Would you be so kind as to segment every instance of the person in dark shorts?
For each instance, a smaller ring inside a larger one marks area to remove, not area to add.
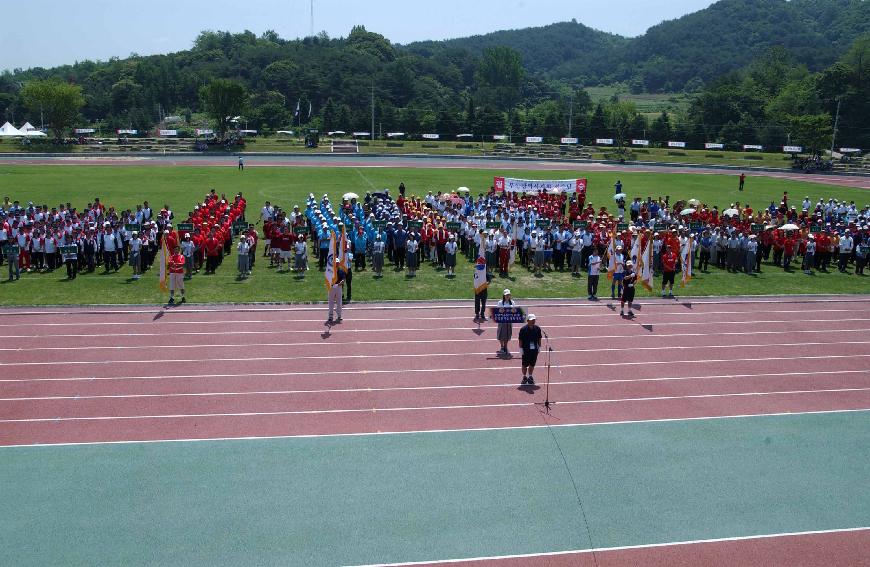
[[[534,385],[534,381],[533,374],[541,344],[542,332],[541,328],[536,325],[536,318],[534,314],[527,315],[527,324],[520,329],[518,336],[519,348],[522,358],[522,371],[523,375],[522,384]]]
[[[627,302],[629,308],[628,317],[633,317],[634,315],[632,310],[635,293],[635,287],[637,276],[637,274],[634,269],[632,260],[628,260],[625,264],[625,268],[622,293],[621,296],[620,316],[625,316],[624,309]]]

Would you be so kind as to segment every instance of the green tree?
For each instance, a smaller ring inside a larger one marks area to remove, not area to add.
[[[788,123],[792,141],[797,144],[804,146],[805,151],[813,153],[821,153],[822,150],[829,146],[833,130],[832,123],[832,118],[827,112],[813,115],[793,116],[788,118]]]
[[[79,116],[79,111],[85,103],[81,87],[56,80],[46,80],[44,81],[32,81],[25,84],[21,92],[25,105],[35,113],[42,113],[49,125],[57,140],[62,139],[66,130],[73,125]]]
[[[672,133],[671,128],[669,114],[665,111],[663,111],[660,116],[656,117],[652,122],[650,128],[650,137],[652,141],[663,143],[669,141]]]
[[[608,130],[612,135],[617,146],[622,149],[625,145],[637,112],[635,104],[631,102],[623,101],[608,102],[608,104],[605,110],[606,122]]]
[[[234,116],[242,114],[246,106],[247,98],[247,90],[240,82],[228,79],[216,79],[200,89],[200,97],[206,112],[216,122],[216,129],[220,136],[224,136],[229,128],[230,121]]]
[[[607,127],[604,106],[599,102],[596,106],[591,118],[590,126],[591,136],[593,138],[598,138],[607,137]]]
[[[514,107],[519,101],[521,97],[521,89],[524,78],[524,71],[522,65],[522,58],[518,52],[506,46],[498,46],[485,49],[483,55],[478,64],[475,76],[475,82],[479,96],[484,102],[494,106],[497,110],[507,111]]]

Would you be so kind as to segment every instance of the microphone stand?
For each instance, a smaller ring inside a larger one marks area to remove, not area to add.
[[[549,337],[542,329],[542,334],[544,335],[547,352],[547,373],[545,385],[545,401],[536,403],[536,405],[543,405],[545,412],[549,415],[551,406],[555,405],[555,402],[550,401],[549,396],[550,375],[551,365],[551,355],[554,349],[550,346]]]

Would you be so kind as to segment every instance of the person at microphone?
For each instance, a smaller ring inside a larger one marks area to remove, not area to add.
[[[540,347],[543,333],[541,328],[536,325],[536,316],[530,313],[527,317],[527,324],[521,328],[518,335],[519,349],[522,359],[522,385],[535,385],[533,374]]]

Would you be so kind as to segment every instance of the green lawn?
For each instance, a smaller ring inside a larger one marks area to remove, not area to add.
[[[303,203],[308,192],[337,198],[344,192],[397,187],[404,180],[409,194],[452,189],[464,184],[476,192],[488,190],[494,173],[526,178],[568,178],[585,175],[589,182],[589,201],[596,205],[611,205],[612,184],[620,177],[629,196],[670,195],[672,199],[694,197],[723,209],[735,200],[747,200],[756,208],[778,199],[786,189],[794,200],[834,197],[864,203],[869,196],[864,190],[749,176],[745,193],[737,193],[736,175],[712,175],[590,172],[452,169],[248,167],[243,174],[231,167],[218,168],[67,166],[1,166],[0,177],[4,196],[51,205],[68,201],[81,208],[96,195],[108,206],[129,208],[147,198],[156,209],[167,202],[180,218],[211,188],[230,194],[241,190],[248,199],[252,219],[266,199],[287,208]],[[154,270],[138,282],[129,281],[129,267],[114,275],[84,275],[67,283],[64,270],[50,274],[25,274],[19,282],[5,283],[5,265],[0,274],[0,305],[104,303],[158,303],[166,299],[157,286]],[[275,273],[260,257],[251,279],[237,282],[233,255],[215,276],[196,275],[188,285],[190,298],[194,302],[315,301],[326,299],[320,273],[312,269],[303,280],[293,274]],[[869,279],[836,273],[810,276],[767,267],[762,274],[751,276],[714,271],[698,275],[682,293],[686,295],[718,295],[796,293],[867,293]],[[388,269],[382,279],[373,278],[371,272],[355,273],[353,298],[359,300],[471,298],[471,265],[460,258],[455,280],[425,265],[413,280]],[[509,278],[495,278],[494,290],[508,285],[517,297],[585,297],[585,278],[576,279],[565,273],[548,273],[537,279],[519,266]]]

